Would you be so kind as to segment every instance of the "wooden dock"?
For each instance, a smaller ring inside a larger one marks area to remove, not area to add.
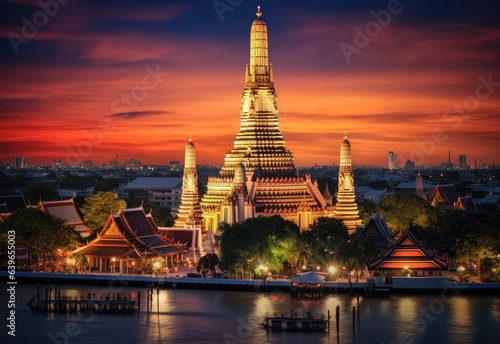
[[[73,298],[69,297],[60,296],[61,289],[53,286],[45,288],[45,299],[40,299],[40,288],[38,287],[37,293],[27,305],[34,311],[53,312],[81,312],[90,311],[100,313],[132,313],[136,311],[140,311],[140,291],[136,300],[132,300],[130,295],[121,297],[119,293],[115,295],[110,295],[110,293],[104,297],[101,296],[100,299],[96,299],[96,295],[89,293],[86,297],[82,296]],[[53,288],[54,293],[51,292]]]

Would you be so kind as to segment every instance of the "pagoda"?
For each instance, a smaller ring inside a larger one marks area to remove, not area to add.
[[[190,136],[185,148],[185,157],[181,201],[178,211],[177,218],[173,227],[190,228],[199,227],[202,223],[202,213],[199,201],[198,186],[198,177],[196,163],[196,157],[195,146]]]
[[[351,234],[355,230],[357,225],[361,225],[361,220],[359,216],[359,211],[355,200],[354,177],[351,155],[351,147],[350,143],[347,139],[347,134],[345,133],[343,142],[341,143],[340,154],[340,160],[338,180],[337,202],[335,205],[335,209],[333,217],[343,221]]]
[[[251,217],[279,215],[285,219],[293,221],[302,229],[307,229],[319,216],[327,216],[332,212],[316,184],[308,175],[298,176],[292,153],[285,148],[285,141],[279,129],[277,98],[274,86],[272,66],[268,61],[268,47],[267,26],[263,19],[259,6],[256,14],[257,18],[252,23],[250,35],[250,64],[245,67],[245,86],[242,93],[240,115],[240,129],[231,151],[227,152],[219,176],[209,177],[206,192],[201,200],[205,229],[215,231],[221,223],[230,223],[241,222]]]

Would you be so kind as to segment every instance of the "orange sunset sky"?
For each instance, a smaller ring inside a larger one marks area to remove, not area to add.
[[[121,162],[131,158],[139,159],[144,164],[166,164],[173,159],[183,162],[184,147],[191,134],[196,145],[198,164],[222,165],[225,153],[231,150],[239,128],[240,97],[244,84],[244,69],[249,60],[249,32],[258,5],[262,6],[263,18],[268,25],[270,61],[273,65],[280,117],[280,129],[297,165],[338,164],[340,143],[345,130],[352,145],[353,165],[387,166],[387,151],[396,152],[400,165],[410,158],[419,166],[447,162],[449,149],[454,164],[459,154],[466,154],[468,163],[500,164],[500,120],[500,5],[493,1],[274,1],[69,1],[46,0],[57,5],[44,10],[37,1],[4,1],[0,6],[1,19],[0,162],[11,162],[14,155],[24,156],[28,164],[48,163],[60,157],[66,163],[91,160],[98,164],[114,160],[117,153]],[[347,57],[341,47],[353,47],[356,51]],[[360,30],[369,40],[360,38]]]

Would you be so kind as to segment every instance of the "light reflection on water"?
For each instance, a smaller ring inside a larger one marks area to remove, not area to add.
[[[357,307],[356,297],[345,295],[329,295],[317,300],[291,299],[289,294],[276,291],[270,293],[234,292],[164,289],[158,292],[155,288],[151,302],[152,313],[146,313],[146,290],[137,288],[111,289],[104,287],[84,287],[64,286],[61,295],[74,297],[89,294],[104,295],[109,291],[134,298],[141,292],[141,313],[112,315],[87,313],[64,314],[31,312],[26,305],[36,292],[36,285],[18,285],[16,310],[17,324],[17,340],[21,342],[95,343],[99,342],[144,343],[337,343],[335,308],[340,305],[340,325],[338,343],[455,343],[500,342],[500,296],[455,296],[444,300],[438,295],[426,295],[412,296],[394,295],[389,298],[367,298],[360,296],[360,320],[355,319],[355,332],[353,333],[352,307]],[[295,333],[265,331],[260,324],[265,316],[284,313],[289,314],[293,311],[301,316],[310,310],[313,315],[331,315],[330,333]],[[7,314],[7,303],[2,301],[0,307],[0,314]],[[76,331],[69,335],[66,331],[68,324],[74,324]],[[8,299],[4,289],[0,295],[2,300]],[[5,330],[0,336],[0,342],[4,343]]]

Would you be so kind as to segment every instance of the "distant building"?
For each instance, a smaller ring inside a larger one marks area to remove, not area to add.
[[[119,162],[116,160],[108,161],[106,165],[107,168],[112,169],[119,168],[120,166]]]
[[[24,168],[26,167],[25,158],[23,157],[17,156],[13,156],[12,167],[15,168]]]
[[[81,163],[81,167],[84,168],[93,168],[94,166],[94,164],[92,160],[86,160],[88,161],[84,161]]]
[[[448,157],[448,162],[441,163],[440,166],[441,169],[450,170],[454,167],[452,162],[451,161],[451,153],[449,150]]]
[[[135,198],[141,198],[147,201],[157,207],[164,208],[170,208],[174,213],[179,207],[181,202],[182,186],[182,178],[154,177],[139,177],[134,180],[123,187],[123,191],[130,193],[132,192],[135,194]]]
[[[389,151],[388,156],[388,169],[393,170],[397,169],[397,153],[396,155],[393,151]]]
[[[413,171],[415,168],[415,166],[414,161],[408,160],[405,163],[405,170],[409,171]]]
[[[464,210],[482,210],[481,204],[479,202],[475,202],[471,196],[467,194],[467,196],[460,196],[454,206],[455,209]]]
[[[130,160],[126,160],[124,164],[126,169],[133,169],[131,170],[137,169],[141,169],[142,165],[141,166],[141,161],[136,159],[128,159]]]
[[[326,181],[325,190],[323,193],[323,198],[324,198],[327,205],[331,206],[333,201],[333,198],[329,190],[328,183]]]
[[[438,185],[437,184],[435,188],[431,193],[429,197],[429,202],[432,206],[440,208],[455,208],[455,203],[459,200],[459,195],[454,184],[453,184]]]
[[[63,168],[61,167],[63,166],[62,159],[60,158],[53,160],[52,164],[52,168],[57,169]]]
[[[461,168],[467,168],[466,155],[459,155],[458,158],[458,167]]]
[[[169,167],[171,171],[179,171],[180,169],[180,162],[178,161],[170,161],[169,163]]]

